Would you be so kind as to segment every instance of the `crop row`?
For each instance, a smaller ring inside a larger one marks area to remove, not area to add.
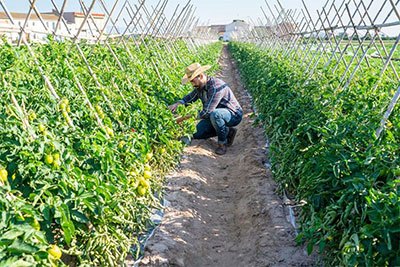
[[[246,86],[252,95],[258,111],[258,120],[263,123],[267,135],[270,141],[270,155],[274,177],[279,183],[281,190],[285,190],[299,203],[303,203],[299,216],[301,232],[296,239],[300,242],[307,242],[310,254],[316,246],[324,257],[327,266],[400,266],[399,230],[400,220],[399,212],[400,202],[399,190],[400,160],[398,155],[400,138],[400,111],[398,105],[390,117],[381,136],[377,139],[374,134],[399,82],[390,75],[383,75],[376,90],[371,90],[377,81],[381,67],[375,66],[368,67],[364,65],[346,90],[339,86],[340,74],[344,72],[344,67],[340,67],[334,74],[330,68],[318,67],[313,78],[309,80],[300,61],[289,61],[279,53],[247,44],[232,43],[230,49],[237,63]]]

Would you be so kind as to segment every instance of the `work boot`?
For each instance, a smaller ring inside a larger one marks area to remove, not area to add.
[[[191,138],[187,136],[184,136],[180,138],[180,141],[186,145],[189,146],[191,143]]]
[[[227,149],[225,144],[218,144],[218,146],[216,150],[215,149],[215,153],[219,155],[223,155],[226,154]]]
[[[227,137],[227,146],[231,146],[233,144],[235,136],[237,132],[237,129],[233,127],[229,127],[229,131]]]

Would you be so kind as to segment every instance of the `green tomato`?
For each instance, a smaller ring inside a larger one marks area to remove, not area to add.
[[[32,222],[32,226],[35,230],[39,231],[40,229],[40,222],[39,224],[38,220],[34,219],[33,224]]]

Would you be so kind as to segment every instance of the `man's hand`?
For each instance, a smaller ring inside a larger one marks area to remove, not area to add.
[[[187,116],[180,117],[176,119],[176,123],[179,124],[180,124],[184,121],[192,117],[192,115],[185,115]]]
[[[174,113],[175,112],[177,108],[181,103],[179,102],[177,102],[167,107]]]

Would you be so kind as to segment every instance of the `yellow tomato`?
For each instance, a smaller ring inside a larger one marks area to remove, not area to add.
[[[144,171],[143,175],[145,179],[149,179],[153,176],[152,175],[151,171]]]
[[[61,164],[60,160],[54,160],[53,163],[53,167],[55,168],[59,168]]]
[[[39,127],[39,132],[43,133],[44,131],[45,133],[46,129],[45,125],[41,123],[40,125],[39,123],[38,129]]]
[[[139,180],[135,179],[136,178],[131,178],[130,181],[130,185],[134,188],[132,189],[136,189],[137,188],[139,184]]]
[[[6,169],[0,169],[0,181],[4,182],[7,181],[8,173]]]
[[[29,115],[29,120],[32,121],[36,119],[37,118],[36,113],[32,111]]]
[[[145,187],[141,186],[140,186],[137,188],[137,193],[138,191],[139,195],[144,196],[146,193],[147,189]]]
[[[112,137],[113,135],[114,137],[114,133],[112,128],[106,126],[105,129],[108,135]]]
[[[52,155],[51,154],[47,154],[45,157],[45,163],[49,165],[53,163],[54,159]]]
[[[60,160],[60,154],[58,153],[54,153],[53,156],[54,160],[56,161]]]
[[[60,249],[57,245],[54,244],[49,246],[51,247],[48,249],[48,253],[55,259],[60,259],[62,255],[62,253]]]
[[[151,171],[151,166],[148,164],[147,163],[144,167],[145,170],[147,171]]]
[[[118,148],[121,149],[124,147],[125,143],[125,141],[121,140],[118,145]]]
[[[143,178],[142,178],[138,181],[140,181],[140,185],[146,188],[150,188],[150,183],[146,180]]]
[[[154,155],[150,152],[146,154],[146,159],[147,161],[151,160],[151,159],[153,156]]]
[[[61,102],[59,105],[60,110],[65,110],[67,106],[65,102]]]

